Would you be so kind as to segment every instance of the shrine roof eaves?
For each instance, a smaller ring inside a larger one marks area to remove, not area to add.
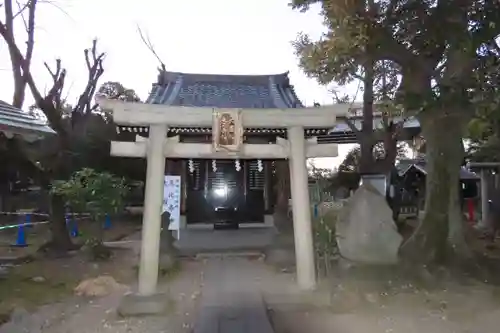
[[[31,140],[33,138],[45,135],[52,135],[57,133],[44,122],[25,112],[5,102],[0,100],[0,131],[10,134],[22,135],[27,140],[29,136]]]
[[[296,95],[294,88],[290,83],[288,72],[279,74],[261,75],[237,75],[215,74],[198,74],[163,71],[159,73],[157,82],[153,85],[147,103],[177,106],[212,107],[225,108],[295,108],[304,106]]]

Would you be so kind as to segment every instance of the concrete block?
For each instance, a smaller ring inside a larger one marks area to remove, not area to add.
[[[169,312],[173,306],[173,302],[170,298],[168,294],[155,294],[150,296],[146,296],[135,294],[129,294],[124,296],[117,310],[118,314],[123,317],[134,316],[163,315]]]

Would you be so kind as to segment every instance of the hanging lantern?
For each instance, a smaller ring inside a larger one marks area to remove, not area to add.
[[[262,172],[264,168],[263,169],[263,165],[262,160],[259,159],[257,162],[258,171],[261,172]]]
[[[189,159],[188,164],[189,172],[192,174],[193,173],[195,169],[194,167],[194,163],[192,159]]]
[[[212,168],[213,172],[216,172],[217,170],[216,160],[212,160]]]
[[[238,173],[241,169],[241,165],[239,159],[236,159],[235,162],[235,168],[237,172],[238,170]]]

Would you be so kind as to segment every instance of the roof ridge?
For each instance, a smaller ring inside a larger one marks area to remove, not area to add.
[[[176,72],[168,71],[160,71],[158,75],[157,84],[161,85],[165,85],[171,82],[175,82],[179,76],[182,76],[184,81],[191,82],[224,82],[250,84],[260,84],[264,85],[268,83],[269,78],[273,77],[276,83],[280,85],[289,85],[288,71],[283,73],[267,74],[221,74],[199,73]]]

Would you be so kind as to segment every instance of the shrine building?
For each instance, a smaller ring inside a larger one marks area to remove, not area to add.
[[[352,104],[336,104],[324,106],[305,107],[298,98],[286,73],[274,75],[215,75],[178,73],[161,71],[145,104],[100,98],[98,102],[103,109],[111,111],[119,133],[116,139],[111,142],[111,156],[145,158],[147,162],[140,264],[138,289],[140,295],[151,295],[156,292],[158,273],[160,234],[162,228],[161,217],[164,201],[164,175],[180,175],[181,185],[180,229],[192,224],[243,223],[273,223],[272,215],[276,199],[276,161],[288,160],[296,263],[297,282],[301,289],[313,289],[316,285],[316,279],[307,165],[307,158],[334,157],[338,155],[338,143],[356,139],[345,136],[346,128],[335,127],[340,118],[350,118],[350,110],[360,109]],[[400,114],[406,128],[415,127]],[[359,129],[360,118],[356,115],[353,120]]]
[[[169,126],[166,136],[179,143],[196,144],[206,144],[204,149],[192,152],[191,158],[182,158],[178,156],[168,156],[164,174],[180,175],[182,180],[181,211],[181,227],[197,224],[220,224],[261,223],[272,224],[273,209],[276,199],[275,187],[276,181],[274,165],[279,156],[265,150],[256,151],[255,156],[231,157],[220,155],[220,158],[210,158],[208,149],[212,143],[213,124],[198,124],[194,123],[190,126]],[[211,118],[213,109],[243,109],[258,116],[260,112],[271,109],[282,110],[284,115],[291,110],[301,111],[305,117],[311,108],[305,109],[289,80],[288,73],[269,75],[221,75],[181,73],[162,71],[153,85],[146,104],[185,108],[186,113],[192,108],[199,108]],[[278,143],[281,139],[287,140],[287,129],[282,127],[252,127],[243,127],[242,144],[269,145],[269,149]],[[309,151],[308,157],[337,157],[337,146],[331,142],[317,143],[317,137],[326,136],[333,127],[326,123],[324,127],[305,128],[303,136],[314,148]],[[118,141],[127,142],[133,141],[140,142],[147,139],[149,131],[148,126],[118,125]],[[184,117],[181,110],[177,117]]]

